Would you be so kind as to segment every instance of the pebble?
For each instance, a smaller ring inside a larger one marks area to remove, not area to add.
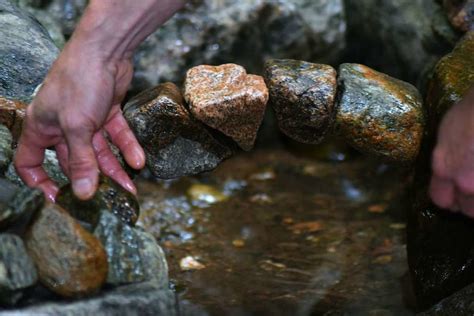
[[[182,258],[180,261],[180,267],[182,271],[189,271],[196,270],[200,270],[205,268],[206,267],[195,258],[191,256],[189,256]]]
[[[17,140],[21,133],[23,121],[26,113],[27,104],[20,101],[16,101],[1,97],[0,98],[0,124],[5,125],[9,129],[12,134],[14,139]]]

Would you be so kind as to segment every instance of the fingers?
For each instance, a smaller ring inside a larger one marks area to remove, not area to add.
[[[142,169],[145,165],[145,155],[143,150],[127,123],[119,107],[115,105],[113,112],[105,126],[105,128],[113,143],[119,148],[128,164],[135,169]]]
[[[468,216],[472,218],[474,218],[474,195],[467,195],[459,192],[456,196],[457,201],[463,213]]]
[[[113,179],[117,182],[124,188],[133,194],[137,194],[136,188],[133,182],[129,177],[120,164],[111,150],[108,144],[101,131],[95,134],[93,138],[93,143],[94,149],[99,165],[100,170],[106,175]]]
[[[455,201],[454,196],[455,192],[453,183],[449,180],[444,179],[436,176],[433,176],[431,180],[430,186],[429,190],[430,196],[433,202],[440,207],[446,209],[452,209],[455,205]]]

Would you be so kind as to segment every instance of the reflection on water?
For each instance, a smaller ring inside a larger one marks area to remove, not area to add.
[[[142,215],[139,223],[153,233],[162,244],[168,256],[171,277],[182,304],[196,306],[212,314],[251,315],[255,314],[282,315],[336,315],[340,314],[361,315],[412,315],[403,299],[402,278],[407,272],[403,210],[400,200],[408,177],[399,170],[359,158],[344,162],[319,162],[306,158],[298,158],[285,150],[273,149],[243,154],[226,162],[213,173],[197,178],[188,178],[170,182],[154,182],[140,180]]]

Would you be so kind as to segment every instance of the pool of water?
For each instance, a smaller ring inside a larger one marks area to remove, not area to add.
[[[214,172],[194,178],[185,178],[175,181],[153,181],[142,178],[138,182],[142,215],[139,223],[154,234],[167,254],[172,284],[179,297],[179,304],[215,315],[340,315],[414,315],[409,307],[411,299],[406,258],[405,194],[410,180],[409,172],[401,168],[385,165],[362,156],[357,156],[347,160],[322,161],[300,155],[283,148],[258,150],[241,154],[225,162]]]

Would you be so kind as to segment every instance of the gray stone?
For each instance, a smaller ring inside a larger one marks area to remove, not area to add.
[[[268,58],[290,58],[323,62],[337,62],[345,47],[345,25],[343,0],[246,0],[242,1],[224,0],[199,0],[188,2],[188,6],[145,41],[139,49],[135,58],[135,87],[150,87],[164,81],[180,82],[184,77],[185,71],[191,67],[202,64],[222,64],[231,62],[242,65],[251,73],[262,73],[264,60]]]
[[[8,167],[11,161],[13,155],[12,144],[13,141],[12,136],[8,128],[0,123],[0,173],[4,173],[5,171]]]
[[[474,284],[471,284],[439,302],[424,312],[419,314],[421,316],[428,316],[459,315],[474,315]]]
[[[121,222],[118,218],[108,211],[102,211],[99,221],[94,231],[94,235],[101,241],[107,254],[109,270],[108,271],[107,283],[114,285],[147,281],[153,281],[159,286],[166,288],[168,285],[168,269],[166,260],[162,250],[151,235],[139,229],[133,228]]]
[[[26,10],[33,15],[41,24],[47,31],[49,35],[55,44],[58,48],[62,48],[65,44],[66,40],[63,34],[62,28],[58,21],[47,11],[30,8]]]
[[[20,290],[33,286],[38,281],[38,275],[32,259],[28,255],[25,247],[20,237],[10,234],[0,234],[0,304],[11,304],[16,302],[21,296]]]
[[[0,37],[2,40],[0,43],[0,95],[13,99],[29,101],[35,89],[43,80],[52,64],[58,55],[59,51],[44,28],[30,15],[25,11],[18,8],[13,5],[7,0],[0,0]]]
[[[166,179],[198,174],[216,168],[218,164],[231,155],[231,151],[215,139],[211,133],[200,123],[193,119],[184,105],[184,100],[178,88],[173,83],[164,83],[154,88],[142,92],[127,103],[124,109],[124,115],[146,153],[148,167],[155,177]]]

